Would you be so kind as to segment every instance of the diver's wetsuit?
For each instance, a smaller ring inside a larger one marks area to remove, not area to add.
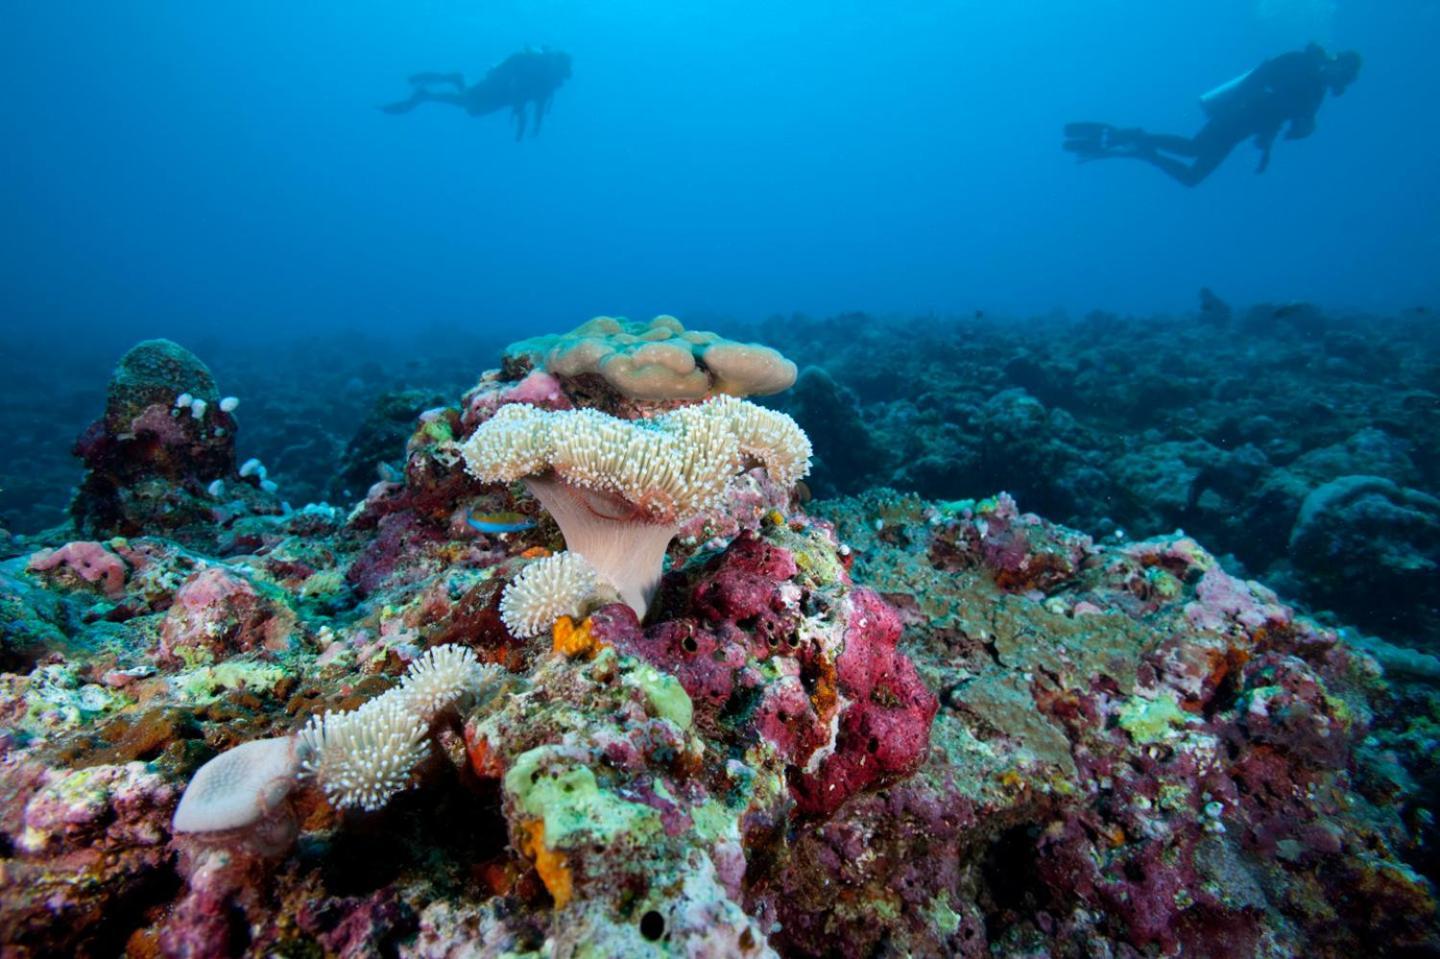
[[[1327,72],[1332,61],[1322,48],[1313,45],[1303,50],[1280,55],[1257,66],[1216,106],[1204,127],[1193,137],[1149,133],[1138,129],[1119,129],[1106,124],[1071,124],[1066,127],[1066,149],[1078,154],[1081,160],[1129,157],[1146,161],[1187,186],[1195,186],[1215,171],[1235,147],[1251,137],[1263,153],[1257,173],[1267,168],[1274,139],[1287,124],[1286,139],[1302,139],[1315,130],[1315,117],[1327,90],[1335,87]]]
[[[569,54],[557,51],[528,49],[512,55],[488,71],[482,80],[467,87],[461,74],[420,73],[409,78],[414,90],[408,99],[384,106],[383,110],[392,114],[405,113],[425,102],[445,103],[461,107],[472,116],[485,115],[509,107],[516,126],[516,140],[523,139],[527,126],[527,105],[534,103],[534,122],[531,135],[538,134],[555,92],[571,76],[571,59]],[[449,86],[454,90],[438,89]]]

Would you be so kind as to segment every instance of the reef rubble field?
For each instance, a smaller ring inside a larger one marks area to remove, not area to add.
[[[1129,465],[1105,469],[1071,403],[1129,416],[1102,397],[1113,357],[1099,347],[979,371],[935,347],[891,358],[878,323],[822,370],[806,364],[803,323],[750,344],[658,319],[643,324],[600,317],[569,333],[515,342],[464,392],[396,398],[374,433],[401,437],[353,500],[292,506],[282,476],[239,454],[250,422],[200,359],[171,341],[147,340],[125,353],[76,449],[85,470],[62,524],[23,536],[0,533],[0,956],[752,957],[1440,956],[1436,797],[1440,788],[1440,662],[1430,651],[1423,567],[1435,447],[1404,446],[1435,426],[1418,353],[1386,357],[1313,337],[1291,351],[1379,364],[1417,382],[1397,401],[1333,382],[1326,428],[1268,435],[1241,401],[1235,449],[1218,442],[1221,415],[1186,374],[1153,384],[1210,411],[1192,439],[1142,438]],[[1414,612],[1383,640],[1343,624],[1320,565],[1304,569],[1306,522],[1377,589],[1390,582]],[[1028,482],[965,500],[933,495],[942,454],[988,478],[1011,447]],[[1147,506],[1115,495],[1115,480],[1166,443],[1181,443],[1157,487],[1189,482],[1183,502]],[[1261,501],[1286,514],[1284,545],[1271,556],[1227,516],[1258,516]],[[1142,538],[1142,510],[1184,509],[1195,527]],[[1299,585],[1327,615],[1301,613],[1260,581]],[[1394,413],[1372,436],[1353,429],[1366,402]],[[1346,452],[1381,464],[1337,490]],[[1367,566],[1377,528],[1412,534]],[[1087,533],[1028,511],[1037,504],[1090,520]],[[1262,322],[1225,312],[1187,336]],[[856,373],[867,350],[890,384]],[[1339,528],[1339,514],[1393,525]],[[361,464],[388,444],[352,443]],[[866,407],[886,428],[855,428]]]

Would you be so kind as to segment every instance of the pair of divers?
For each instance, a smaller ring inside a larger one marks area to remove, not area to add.
[[[1148,163],[1186,186],[1196,186],[1218,168],[1234,148],[1250,138],[1261,152],[1257,174],[1268,169],[1272,147],[1283,127],[1287,141],[1303,139],[1315,130],[1317,113],[1327,93],[1338,97],[1357,79],[1362,58],[1353,51],[1332,55],[1313,43],[1305,49],[1277,56],[1200,97],[1207,121],[1193,137],[1150,133],[1138,128],[1121,128],[1106,123],[1080,122],[1065,125],[1063,147],[1083,162],[1103,159],[1130,158]]]
[[[408,98],[381,107],[386,113],[405,114],[423,103],[441,103],[460,107],[472,116],[481,116],[509,108],[519,142],[527,132],[528,113],[533,112],[532,136],[538,135],[555,93],[571,75],[571,56],[567,53],[541,48],[528,48],[510,56],[492,68],[476,83],[467,86],[461,73],[420,73],[408,78],[413,90]]]

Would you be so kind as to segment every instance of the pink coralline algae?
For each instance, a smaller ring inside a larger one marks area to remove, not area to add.
[[[897,649],[902,629],[897,613],[874,592],[860,587],[852,593],[854,604],[845,633],[845,646],[838,663],[839,691],[846,704],[841,708],[840,729],[833,752],[823,760],[817,772],[792,780],[792,789],[803,811],[823,815],[831,813],[849,796],[874,784],[910,774],[921,764],[929,747],[930,727],[939,706],[936,698],[924,684],[910,659]]]
[[[167,836],[163,823],[178,791],[143,763],[135,762],[122,765],[105,765],[69,772],[50,772],[45,783],[26,803],[21,846],[29,854],[132,845],[159,846]]]
[[[1245,630],[1254,630],[1268,623],[1287,623],[1292,617],[1291,611],[1277,602],[1274,594],[1263,587],[1247,583],[1226,573],[1217,566],[1207,570],[1196,587],[1196,600],[1186,606],[1186,616],[1194,625],[1213,630],[1224,630],[1230,621]]]
[[[202,651],[219,660],[238,653],[260,650],[277,651],[288,643],[293,623],[291,615],[263,598],[250,583],[218,566],[204,569],[191,576],[177,592],[173,603],[161,626],[158,653],[162,660],[174,662],[182,659],[182,651],[192,654]]]
[[[0,790],[0,824],[14,848],[7,848],[0,878],[0,951],[9,956],[74,955],[71,936],[87,927],[114,932],[131,924],[126,902],[143,895],[171,860],[167,824],[179,789],[142,761],[77,769],[37,769],[30,763],[7,761],[4,770],[5,785]]]
[[[800,567],[791,551],[745,532],[695,576],[683,604],[686,613],[641,631],[613,606],[595,616],[596,637],[642,657],[679,679],[703,720],[723,726],[741,722],[777,749],[789,768],[789,786],[801,812],[826,816],[857,792],[912,773],[924,758],[938,704],[908,658],[896,648],[902,630],[898,614],[872,590],[851,587],[842,597],[802,587]],[[804,615],[809,605],[831,611],[821,614]],[[834,613],[848,616],[837,623]]]
[[[407,567],[413,569],[413,557],[421,554],[425,548],[444,542],[442,531],[419,521],[409,513],[401,512],[383,516],[378,522],[374,537],[349,568],[346,578],[363,594],[369,594],[387,584],[398,570],[401,574],[396,581],[403,579]]]
[[[523,403],[547,409],[560,410],[573,408],[573,404],[565,393],[559,380],[550,374],[541,370],[533,370],[518,383],[511,385],[483,384],[465,396],[463,422],[467,427],[472,428],[493,414],[500,406],[510,403]]]
[[[1021,512],[1012,497],[1002,493],[989,502],[982,516],[975,513],[977,507],[967,511],[973,521],[942,527],[931,548],[931,561],[940,568],[957,569],[979,564],[990,570],[996,585],[1008,591],[1039,596],[1072,579],[1087,556],[1093,552],[1093,544],[1088,536],[1047,524],[1033,514]]]
[[[84,582],[96,586],[109,599],[117,599],[123,596],[128,567],[122,558],[98,542],[90,541],[74,541],[54,550],[45,550],[32,555],[27,565],[28,571],[41,572],[63,570]]]
[[[376,948],[376,943],[389,942],[414,930],[417,922],[413,913],[389,888],[365,897],[337,897],[307,902],[297,917],[298,926],[316,938],[329,955],[354,959],[381,954]]]

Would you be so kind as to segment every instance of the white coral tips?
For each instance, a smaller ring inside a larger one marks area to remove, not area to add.
[[[320,717],[313,717],[299,734],[302,773],[317,783],[335,808],[358,807],[372,812],[383,807],[391,796],[407,786],[412,769],[429,753],[425,738],[428,728],[400,697],[385,695],[350,713],[329,712]]]
[[[544,634],[562,616],[581,617],[587,602],[599,587],[597,574],[590,564],[576,552],[568,551],[530,563],[506,589],[500,603],[501,618],[512,634],[524,638]]]
[[[429,723],[437,714],[451,706],[464,695],[476,691],[481,685],[487,667],[482,667],[471,649],[455,644],[446,644],[429,650],[410,665],[398,691],[408,709],[424,722]]]

